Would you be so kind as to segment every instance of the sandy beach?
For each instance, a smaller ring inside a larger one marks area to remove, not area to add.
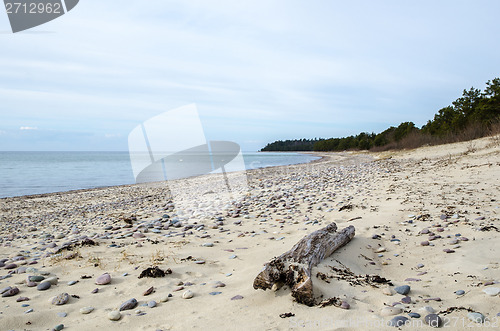
[[[184,214],[172,202],[165,183],[134,185],[24,197],[0,199],[0,330],[51,330],[55,328],[73,330],[279,330],[298,329],[341,330],[398,329],[389,325],[397,315],[408,319],[402,330],[432,329],[427,320],[435,321],[448,330],[500,329],[500,201],[500,145],[498,136],[462,143],[425,147],[414,150],[377,153],[322,153],[323,159],[312,163],[247,171],[248,189],[240,198],[228,202],[224,211],[210,217]],[[356,232],[353,239],[313,269],[314,292],[318,303],[334,297],[346,302],[344,306],[309,307],[295,302],[286,286],[274,291],[254,290],[253,281],[265,263],[288,250],[304,236],[327,225],[334,221],[340,229],[353,224]],[[365,275],[377,275],[386,279],[388,284],[368,284],[359,280]],[[166,272],[163,277],[138,277],[149,268]],[[199,178],[179,182],[188,187]]]

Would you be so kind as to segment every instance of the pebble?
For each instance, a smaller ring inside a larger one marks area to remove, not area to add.
[[[18,294],[19,293],[19,289],[16,287],[9,289],[2,294],[2,297],[10,297]]]
[[[157,306],[157,305],[156,301],[152,300],[153,301],[149,301],[147,305],[148,305],[149,308],[153,308]]]
[[[215,245],[212,243],[204,243],[203,242],[202,247],[212,247]]]
[[[403,309],[396,307],[385,307],[380,311],[380,315],[383,316],[389,316],[396,315],[402,313]]]
[[[348,310],[349,308],[350,310],[350,306],[348,302],[344,301],[343,300],[340,306],[340,308]]]
[[[412,318],[420,318],[421,316],[421,315],[417,313],[411,312],[412,313],[408,313],[408,316]]]
[[[386,287],[382,289],[382,292],[384,295],[391,296],[395,294],[395,292],[392,288],[388,287]]]
[[[28,281],[33,282],[40,282],[44,280],[45,278],[44,276],[36,275],[34,276],[30,276],[28,277]]]
[[[375,253],[381,253],[386,251],[386,248],[385,247],[381,247],[377,249],[376,248]]]
[[[100,291],[98,290],[100,289],[96,288],[90,292],[93,294],[97,293]]]
[[[234,259],[238,256],[236,255],[233,255],[229,256],[229,259]]]
[[[51,301],[53,305],[62,305],[66,304],[69,300],[69,294],[67,293],[62,293],[53,298],[52,301]]]
[[[182,298],[185,299],[190,299],[194,297],[194,293],[192,291],[188,290],[186,291],[182,294]]]
[[[98,277],[95,282],[98,285],[106,285],[110,283],[111,281],[111,277],[108,273],[104,273],[104,274]]]
[[[137,305],[138,303],[136,299],[134,298],[132,298],[121,304],[119,311],[134,309]]]
[[[45,282],[49,282],[52,285],[57,285],[58,283],[58,278],[54,276],[52,277],[47,278],[46,277]]]
[[[232,296],[231,300],[240,300],[244,298],[244,297],[240,295],[237,295],[233,297]]]
[[[17,268],[19,266],[16,264],[12,263],[7,265],[3,268],[8,270]]]
[[[420,307],[420,311],[424,312],[425,313],[431,313],[429,314],[435,313],[435,310],[430,306],[425,306],[421,308]]]
[[[478,323],[483,323],[485,321],[485,317],[481,313],[471,312],[467,314],[467,316],[470,320],[475,322]]]
[[[405,295],[409,293],[411,288],[407,285],[402,285],[404,286],[399,286],[394,288],[394,290],[398,293],[402,295]]]
[[[167,295],[166,295],[162,297],[161,296],[160,302],[167,302],[169,300]]]
[[[443,324],[441,318],[436,314],[430,313],[432,314],[426,315],[424,319],[427,324],[428,325],[432,327],[438,328],[442,326]]]
[[[94,309],[94,307],[84,307],[79,310],[81,314],[87,314],[91,313]]]
[[[18,297],[20,298],[16,299],[16,302],[21,302],[27,301],[31,300],[27,297]]]
[[[455,294],[460,296],[465,294],[465,291],[463,290],[458,290],[454,292]]]
[[[143,294],[143,296],[147,296],[151,294],[152,292],[153,294],[154,288],[155,287],[151,287],[147,289]]]
[[[27,314],[33,312],[34,311],[31,307],[31,309],[29,309],[23,313]]]
[[[421,244],[421,246],[429,246],[429,241],[422,241]]]
[[[214,295],[218,295],[222,293],[223,292],[210,292],[209,295],[213,295],[214,297]]]
[[[109,312],[107,316],[109,320],[115,321],[119,320],[121,317],[121,313],[118,311],[112,311],[110,312]]]
[[[55,326],[53,330],[58,331],[60,331],[64,329],[64,325],[62,324],[58,324],[60,325]]]
[[[407,296],[406,296],[402,298],[401,301],[402,303],[406,304],[410,304],[411,302],[411,297]]]
[[[67,317],[67,313],[65,312],[59,312],[58,311],[57,316],[62,317],[62,318]]]
[[[447,249],[443,249],[443,252],[450,253],[454,253],[455,251],[456,250],[445,248]]]
[[[486,294],[490,296],[495,296],[499,294],[500,292],[500,288],[496,287],[488,287],[482,290],[482,291]]]
[[[403,316],[397,316],[395,317],[389,321],[388,325],[390,326],[397,327],[404,326],[405,324],[408,320],[409,319]]]
[[[69,286],[75,285],[75,284],[79,282],[77,281],[70,281],[66,284]]]

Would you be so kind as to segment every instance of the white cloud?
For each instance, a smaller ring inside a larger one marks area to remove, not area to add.
[[[8,133],[6,131],[0,130],[0,135],[5,135]]]
[[[22,126],[18,129],[21,130],[38,130],[38,128],[36,127]]]

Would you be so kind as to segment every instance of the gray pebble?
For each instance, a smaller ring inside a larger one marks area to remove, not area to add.
[[[430,314],[426,316],[425,317],[425,321],[429,326],[437,328],[442,327],[443,324],[441,318],[436,314]]]
[[[405,295],[409,293],[411,288],[407,285],[402,285],[404,286],[399,286],[394,288],[394,290],[398,293],[402,295]]]
[[[147,305],[149,308],[153,308],[156,307],[157,304],[156,301],[152,300],[153,301],[149,301]]]
[[[404,325],[408,320],[408,318],[403,316],[395,316],[394,318],[389,321],[389,325],[395,327],[397,327],[404,326]]]
[[[43,282],[38,285],[37,286],[37,290],[42,291],[46,290],[50,288],[52,284],[50,282],[46,281]]]
[[[472,313],[468,313],[467,316],[470,320],[475,322],[478,323],[483,323],[485,320],[485,316],[480,313],[474,312],[470,312]]]
[[[121,304],[119,311],[134,309],[137,305],[138,303],[136,299],[134,298],[132,298]]]
[[[417,313],[411,312],[412,313],[408,313],[408,316],[412,318],[420,318],[421,316],[421,315]]]
[[[62,305],[66,304],[69,300],[69,294],[67,293],[63,293],[58,295],[52,299],[52,304],[55,305]]]
[[[460,296],[465,294],[465,291],[463,290],[458,290],[454,292],[456,293],[455,294]]]

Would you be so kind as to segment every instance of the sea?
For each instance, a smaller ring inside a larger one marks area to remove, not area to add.
[[[128,152],[0,152],[0,198],[58,192],[74,190],[132,184],[136,183],[130,157]],[[242,152],[246,170],[268,167],[306,163],[320,158],[316,156],[298,153]]]

